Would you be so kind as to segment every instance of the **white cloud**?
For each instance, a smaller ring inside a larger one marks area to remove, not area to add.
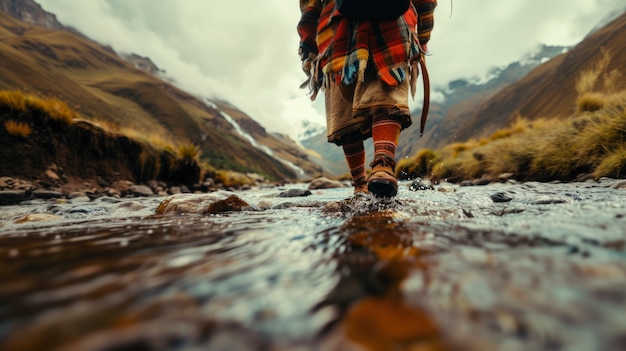
[[[110,45],[118,52],[130,52],[149,57],[184,89],[196,94],[221,97],[236,105],[271,131],[283,132],[295,136],[298,132],[299,121],[306,120],[324,124],[323,104],[310,102],[305,91],[297,88],[303,79],[297,54],[298,39],[295,27],[299,19],[299,2],[283,0],[249,1],[246,8],[238,1],[224,2],[197,0],[63,0],[38,0],[45,9],[56,14],[62,23],[73,26],[95,40]],[[445,86],[449,81],[464,77],[482,77],[493,67],[507,64],[520,58],[542,43],[568,45],[575,45],[602,19],[612,12],[625,9],[622,0],[518,0],[496,1],[491,0],[451,1],[440,0],[435,19],[435,28],[429,48],[432,54],[428,61],[433,86]]]

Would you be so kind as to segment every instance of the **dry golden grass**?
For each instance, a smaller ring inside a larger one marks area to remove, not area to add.
[[[612,151],[606,155],[595,169],[592,175],[597,178],[604,176],[616,178],[626,178],[626,145],[623,145],[618,148]]]
[[[221,183],[225,187],[237,187],[243,185],[251,185],[255,183],[255,181],[249,177],[244,174],[236,172],[220,170],[215,173],[214,179],[216,183]]]
[[[597,111],[603,108],[607,104],[607,99],[605,95],[600,93],[592,92],[587,92],[579,95],[576,101],[577,112],[579,113],[592,112]]]
[[[20,122],[12,120],[7,120],[9,121],[5,121],[4,126],[5,130],[11,135],[19,137],[26,138],[32,133],[32,128],[28,124],[24,122]]]
[[[615,91],[622,76],[620,71],[606,71],[611,59],[609,51],[603,51],[602,58],[590,68],[581,72],[576,83],[577,96],[576,107],[577,114],[568,120],[541,118],[530,121],[518,116],[510,127],[500,129],[488,137],[463,143],[455,143],[447,146],[438,151],[428,150],[421,150],[415,156],[400,163],[398,168],[399,174],[413,176],[424,175],[434,179],[448,179],[454,181],[488,176],[494,178],[503,173],[513,173],[516,178],[523,180],[572,180],[582,175],[621,177],[626,177],[626,91]],[[425,155],[436,155],[426,164],[424,159]]]
[[[619,74],[609,72],[605,74],[607,68],[611,59],[610,51],[608,50],[602,49],[602,58],[591,67],[588,69],[581,71],[576,82],[575,89],[579,95],[586,93],[595,91],[598,80],[603,74],[610,76],[608,88],[605,84],[605,89],[607,90],[611,89],[610,82],[614,80]]]
[[[31,94],[27,94],[20,91],[0,91],[0,105],[7,106],[11,111],[28,112],[33,112],[45,115],[52,119],[70,124],[78,117],[77,113],[73,110],[64,102],[55,98],[41,98]]]
[[[421,150],[413,157],[403,161],[398,166],[399,174],[417,176],[422,174],[435,180],[446,179],[454,181],[479,178],[485,176],[494,178],[503,173],[513,173],[519,180],[572,180],[581,175],[590,174],[596,177],[626,177],[626,160],[626,100],[623,92],[615,95],[604,95],[603,99],[607,101],[602,108],[593,112],[588,111],[565,121],[561,120],[543,118],[532,121],[518,120],[509,128],[504,128],[488,138],[484,138],[479,141],[471,140],[466,143],[456,143],[447,146],[438,151],[428,150]],[[437,156],[425,167],[424,154]]]
[[[23,112],[26,110],[25,95],[20,91],[0,91],[0,106],[6,106],[11,110],[15,110]]]
[[[69,124],[71,124],[78,116],[66,103],[60,100],[53,98],[46,99],[37,97],[33,95],[26,95],[25,102],[27,109],[47,115],[52,119]]]
[[[177,150],[176,148],[178,158],[183,160],[194,161],[199,161],[202,151],[200,147],[190,142],[186,142],[178,145]]]

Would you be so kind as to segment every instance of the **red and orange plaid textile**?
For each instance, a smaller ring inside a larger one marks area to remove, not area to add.
[[[334,0],[299,0],[302,16],[297,28],[300,38],[300,55],[303,60],[317,55],[314,66],[313,85],[317,87],[323,86],[330,80],[334,80],[338,83],[352,84],[358,79],[362,80],[365,69],[369,64],[373,64],[381,80],[389,86],[396,86],[408,79],[410,74],[406,69],[419,59],[419,55],[425,50],[433,25],[433,14],[437,0],[412,0],[414,6],[396,21],[356,21],[345,18],[336,10]]]

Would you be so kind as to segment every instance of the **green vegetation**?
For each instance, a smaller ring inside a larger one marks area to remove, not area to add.
[[[583,175],[590,175],[596,178],[605,176],[616,178],[626,177],[626,91],[617,92],[615,88],[621,74],[617,71],[605,72],[609,62],[609,53],[604,51],[604,56],[593,68],[581,72],[576,84],[578,95],[575,115],[566,120],[539,118],[531,120],[520,117],[509,127],[497,131],[488,137],[479,140],[473,139],[463,143],[455,143],[438,150],[423,149],[410,158],[401,161],[398,166],[398,174],[403,178],[425,177],[436,180],[460,181],[466,179],[487,178],[496,179],[502,173],[512,173],[516,179],[545,181],[556,180],[573,180]]]

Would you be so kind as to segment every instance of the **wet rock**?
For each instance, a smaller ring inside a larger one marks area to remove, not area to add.
[[[454,187],[450,186],[440,186],[436,189],[440,192],[447,193],[452,193],[456,191],[456,189]]]
[[[626,180],[615,183],[611,187],[611,188],[616,189],[626,189]]]
[[[491,195],[490,197],[493,202],[498,203],[510,202],[513,198],[506,193],[504,192],[498,192],[496,193]]]
[[[542,205],[559,204],[568,203],[569,201],[570,200],[561,197],[555,196],[541,196],[541,197],[534,199],[530,200],[530,204],[535,205]]]
[[[117,181],[112,184],[109,190],[109,193],[114,195],[123,196],[129,193],[130,189],[133,185],[133,183],[129,181],[125,180],[120,180],[122,181]]]
[[[506,182],[512,178],[513,178],[514,174],[512,173],[503,173],[498,176],[498,180],[501,182]]]
[[[293,197],[304,197],[312,195],[311,191],[307,189],[289,189],[278,194],[278,197],[284,197],[288,198]]]
[[[83,196],[81,196],[70,199],[70,202],[73,203],[84,203],[91,202],[91,198],[85,195]]]
[[[0,177],[0,189],[10,188],[13,185],[15,181],[13,178],[9,177]]]
[[[103,196],[96,199],[96,202],[109,203],[119,203],[123,201],[120,198],[108,196]]]
[[[53,182],[57,182],[61,180],[60,176],[54,171],[50,169],[47,169],[44,174],[47,179]]]
[[[146,197],[154,195],[154,194],[153,190],[149,187],[145,185],[132,185],[129,190],[132,195],[137,196],[142,196]]]
[[[2,190],[4,191],[0,191],[0,205],[7,205],[16,204],[21,202],[27,199],[26,191],[20,190]]]
[[[60,220],[64,218],[58,215],[46,213],[41,213],[39,214],[29,214],[20,218],[15,221],[16,224],[21,224],[31,222],[46,222]]]
[[[168,191],[170,195],[174,195],[181,194],[182,192],[180,187],[178,186],[174,186],[170,187],[169,191]]]
[[[475,180],[471,183],[476,186],[484,186],[489,184],[493,182],[493,179],[492,179],[488,177],[482,177],[482,178]]]
[[[434,188],[432,184],[428,181],[424,180],[415,180],[409,185],[408,189],[411,191],[430,190],[434,190]]]
[[[129,201],[127,202],[122,202],[118,204],[115,206],[115,210],[120,211],[127,211],[131,212],[138,211],[145,209],[147,206],[144,204],[134,201]]]
[[[172,195],[161,202],[156,211],[156,215],[175,214],[205,214],[235,211],[252,210],[251,206],[233,193],[222,191],[208,194],[184,194]]]
[[[107,208],[100,206],[94,206],[88,205],[90,206],[77,206],[72,208],[67,211],[67,213],[74,214],[91,214],[107,212]]]
[[[73,192],[67,195],[68,200],[69,199],[74,199],[83,197],[87,197],[87,195],[83,192]]]
[[[327,178],[323,177],[314,180],[309,184],[308,189],[312,190],[325,189],[341,188],[345,188],[345,185],[341,182],[335,180],[331,180]]]
[[[36,190],[32,193],[34,197],[42,199],[56,199],[64,197],[62,193],[60,191],[46,190],[42,190],[44,189],[40,190]]]

